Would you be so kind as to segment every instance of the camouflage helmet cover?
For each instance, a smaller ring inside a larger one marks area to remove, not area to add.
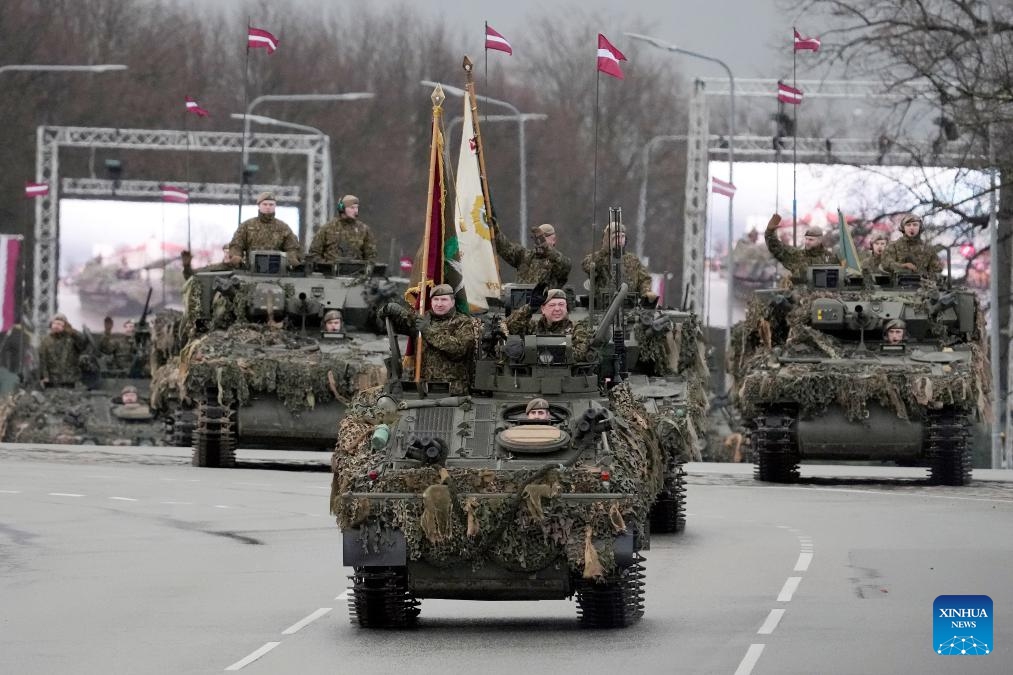
[[[273,192],[266,191],[259,194],[256,201],[258,205],[264,201],[276,201],[276,198]]]
[[[336,309],[331,309],[324,314],[323,320],[325,323],[329,321],[337,319],[338,320],[342,319],[342,315],[340,311]]]
[[[547,291],[543,304],[547,303],[551,300],[556,299],[566,299],[566,293],[561,289],[555,288]]]
[[[876,241],[880,241],[889,242],[889,236],[886,232],[878,231],[873,234],[870,239],[870,245]]]
[[[543,398],[535,398],[528,402],[525,409],[525,413],[529,413],[533,410],[540,409],[544,409],[548,411],[549,407],[548,401]]]
[[[917,223],[921,229],[921,227],[923,224],[922,220],[920,216],[914,214],[908,213],[901,217],[899,223],[899,228],[903,233],[903,228],[910,223]]]
[[[805,230],[804,236],[822,238],[824,234],[821,228],[817,227],[810,227]]]
[[[132,385],[125,385],[121,391],[121,395],[129,393],[137,394],[138,392],[137,388]]]
[[[897,329],[906,330],[906,324],[903,320],[899,319],[892,319],[885,324],[884,329],[886,331],[893,329]]]
[[[341,198],[339,205],[339,211],[343,212],[346,206],[350,206],[359,205],[360,201],[358,197],[354,195],[348,194]]]

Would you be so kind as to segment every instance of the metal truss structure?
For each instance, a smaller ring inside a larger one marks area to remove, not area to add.
[[[40,126],[37,130],[37,158],[36,181],[50,185],[49,195],[35,199],[35,233],[32,316],[33,324],[39,327],[56,309],[58,270],[58,210],[62,184],[59,172],[59,151],[70,148],[99,149],[151,150],[184,152],[243,153],[243,134],[236,132],[128,129],[54,126]],[[246,138],[247,152],[277,155],[300,155],[306,157],[306,207],[300,234],[303,240],[326,221],[330,213],[331,164],[329,146],[325,136],[301,134],[273,134],[259,133]],[[238,185],[234,197],[238,200]]]
[[[906,166],[910,165],[984,168],[988,165],[986,152],[972,141],[942,142],[938,139],[828,138],[776,138],[772,135],[737,135],[732,139],[736,161],[776,162],[790,160],[794,148],[798,161],[802,163]],[[693,307],[701,312],[704,305],[704,287],[707,231],[708,169],[709,161],[728,161],[728,137],[709,133],[709,97],[730,95],[729,81],[724,78],[703,78],[695,81],[689,103],[688,123],[687,176],[685,190],[682,287]],[[927,83],[913,82],[902,88],[886,90],[883,84],[875,82],[806,80],[797,82],[807,98],[838,98],[877,99],[882,101],[930,98],[936,91]],[[735,97],[774,97],[777,90],[777,79],[735,79]]]
[[[114,181],[109,179],[91,178],[62,178],[59,193],[65,197],[133,199],[148,201],[157,201],[161,199],[161,188],[163,181],[127,180]],[[188,189],[190,203],[203,202],[221,204],[235,204],[239,201],[240,187],[237,183],[189,183],[181,182],[175,185]],[[283,185],[257,184],[255,190],[272,192],[276,197],[277,202],[283,204],[298,205],[302,199],[302,191],[299,186]]]

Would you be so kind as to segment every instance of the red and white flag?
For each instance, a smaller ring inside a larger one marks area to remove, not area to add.
[[[803,92],[799,89],[790,86],[782,82],[778,82],[778,91],[777,95],[778,101],[793,105],[798,105],[802,102],[803,96]]]
[[[49,194],[49,186],[47,183],[25,182],[25,196],[28,198],[34,198],[44,196]]]
[[[598,38],[597,61],[597,70],[619,79],[625,79],[618,62],[627,60],[625,56],[614,46],[610,42],[604,35],[599,33]]]
[[[804,37],[794,28],[794,52],[807,50],[815,52],[819,51],[821,44],[820,38],[814,37]]]
[[[210,114],[208,111],[200,106],[196,100],[189,96],[185,96],[185,106],[187,111],[195,114],[200,117],[206,117]]]
[[[161,187],[162,200],[165,202],[184,203],[188,202],[189,198],[188,191],[182,188],[170,185],[163,184]]]
[[[736,191],[736,187],[732,183],[724,181],[715,177],[712,177],[711,191],[728,197],[733,197]]]
[[[17,318],[16,305],[17,299],[19,260],[23,238],[19,235],[0,235],[0,332],[5,332],[11,329]]]
[[[485,46],[487,50],[490,49],[501,51],[506,53],[512,56],[512,48],[509,42],[499,33],[486,23],[486,39]]]
[[[268,54],[272,54],[277,50],[278,42],[277,38],[271,33],[265,30],[253,27],[249,27],[248,32],[248,48],[262,48],[266,50]]]

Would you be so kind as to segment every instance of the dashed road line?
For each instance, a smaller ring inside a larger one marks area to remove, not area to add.
[[[86,496],[82,494],[72,493],[66,493],[52,492],[47,494],[49,495],[47,496],[67,497],[80,498]]]
[[[335,600],[340,601],[346,600],[349,599],[349,590],[346,589],[346,590],[341,593],[337,596],[336,595]]]
[[[764,649],[765,644],[751,644],[735,672],[735,675],[750,675]]]
[[[20,494],[21,491],[17,490],[0,490],[0,494]]]
[[[793,571],[798,572],[803,572],[808,570],[808,568],[812,561],[813,557],[813,553],[810,551],[801,551]]]
[[[225,668],[224,671],[237,671],[260,658],[281,644],[281,642],[268,642],[247,656]]]
[[[771,635],[778,625],[786,610],[784,609],[772,609],[763,623],[757,632],[759,635]]]
[[[116,496],[112,496],[108,499],[112,500],[132,502],[136,502],[139,500],[135,498],[133,498]]]
[[[787,579],[777,598],[777,602],[790,602],[801,581],[802,577],[794,576]]]
[[[282,631],[282,635],[290,635],[295,633],[307,625],[330,612],[333,608],[328,607],[324,608],[320,608],[296,623]]]

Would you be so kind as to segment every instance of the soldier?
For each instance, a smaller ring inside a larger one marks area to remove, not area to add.
[[[823,231],[817,227],[810,227],[805,231],[803,248],[788,247],[777,238],[777,228],[782,219],[778,214],[774,214],[768,222],[765,234],[765,241],[768,249],[773,257],[791,272],[793,279],[800,280],[806,277],[807,268],[812,265],[827,265],[832,264],[839,265],[840,261],[834,253],[823,246]]]
[[[885,340],[886,344],[893,345],[903,344],[906,336],[906,323],[902,320],[898,319],[894,319],[887,322],[884,327]]]
[[[73,387],[82,379],[80,358],[86,347],[85,337],[71,328],[65,314],[56,314],[51,318],[49,334],[42,339],[39,350],[40,382],[42,386]]]
[[[369,226],[357,218],[360,206],[359,199],[353,195],[345,195],[338,204],[338,216],[327,223],[316,232],[309,251],[319,262],[333,263],[342,258],[362,260],[372,263],[377,255],[376,242]]]
[[[439,284],[430,293],[430,310],[422,316],[416,315],[399,303],[388,303],[379,313],[381,319],[390,318],[395,329],[399,333],[413,336],[420,332],[422,337],[421,354],[422,363],[420,376],[423,381],[449,382],[451,394],[466,394],[470,386],[471,368],[478,329],[477,321],[466,315],[458,314],[455,308],[454,289],[448,284]]]
[[[525,410],[527,419],[532,420],[542,420],[547,421],[551,419],[550,407],[547,401],[543,398],[533,398],[526,406]]]
[[[907,214],[901,218],[899,228],[903,236],[887,246],[884,255],[883,266],[886,271],[897,273],[915,273],[924,276],[935,276],[942,273],[942,265],[939,260],[938,255],[934,247],[921,241],[922,220],[919,216],[912,214]]]
[[[652,305],[659,297],[651,289],[651,278],[647,269],[634,254],[625,252],[626,238],[625,225],[620,224],[616,234],[612,223],[605,228],[601,248],[583,259],[582,268],[591,277],[596,296],[596,304],[608,305],[615,291],[615,282],[613,278],[613,267],[616,261],[621,259],[623,281],[629,285],[632,293],[636,293],[638,298]]]
[[[285,252],[291,265],[299,264],[301,260],[300,243],[288,225],[275,217],[276,203],[274,193],[264,192],[257,197],[258,215],[241,223],[229,245],[229,264],[234,267],[245,265],[247,256],[251,250],[279,250]]]
[[[342,313],[338,310],[333,309],[325,312],[323,319],[324,333],[339,334],[344,332],[343,327]]]
[[[557,237],[554,227],[550,224],[543,224],[531,229],[531,233],[536,247],[531,251],[509,240],[498,225],[493,222],[492,227],[494,232],[496,249],[499,256],[517,270],[516,283],[531,284],[543,283],[550,287],[561,287],[566,285],[572,264],[570,260],[556,249]]]
[[[111,414],[119,419],[129,421],[144,421],[152,419],[153,414],[150,408],[147,404],[140,402],[137,389],[132,385],[127,385],[122,388],[120,398],[121,404],[114,407]]]
[[[863,258],[861,262],[863,269],[869,269],[873,274],[886,272],[883,266],[884,254],[886,248],[888,244],[889,238],[887,234],[882,232],[877,232],[871,236],[870,245],[870,250]]]
[[[578,362],[588,362],[593,352],[591,343],[594,332],[589,319],[574,323],[568,316],[568,306],[565,292],[560,289],[551,289],[543,296],[544,291],[540,285],[533,290],[530,297],[529,304],[514,311],[507,320],[507,330],[514,335],[570,335],[574,359]],[[537,320],[532,318],[534,309],[541,307],[541,315]]]

